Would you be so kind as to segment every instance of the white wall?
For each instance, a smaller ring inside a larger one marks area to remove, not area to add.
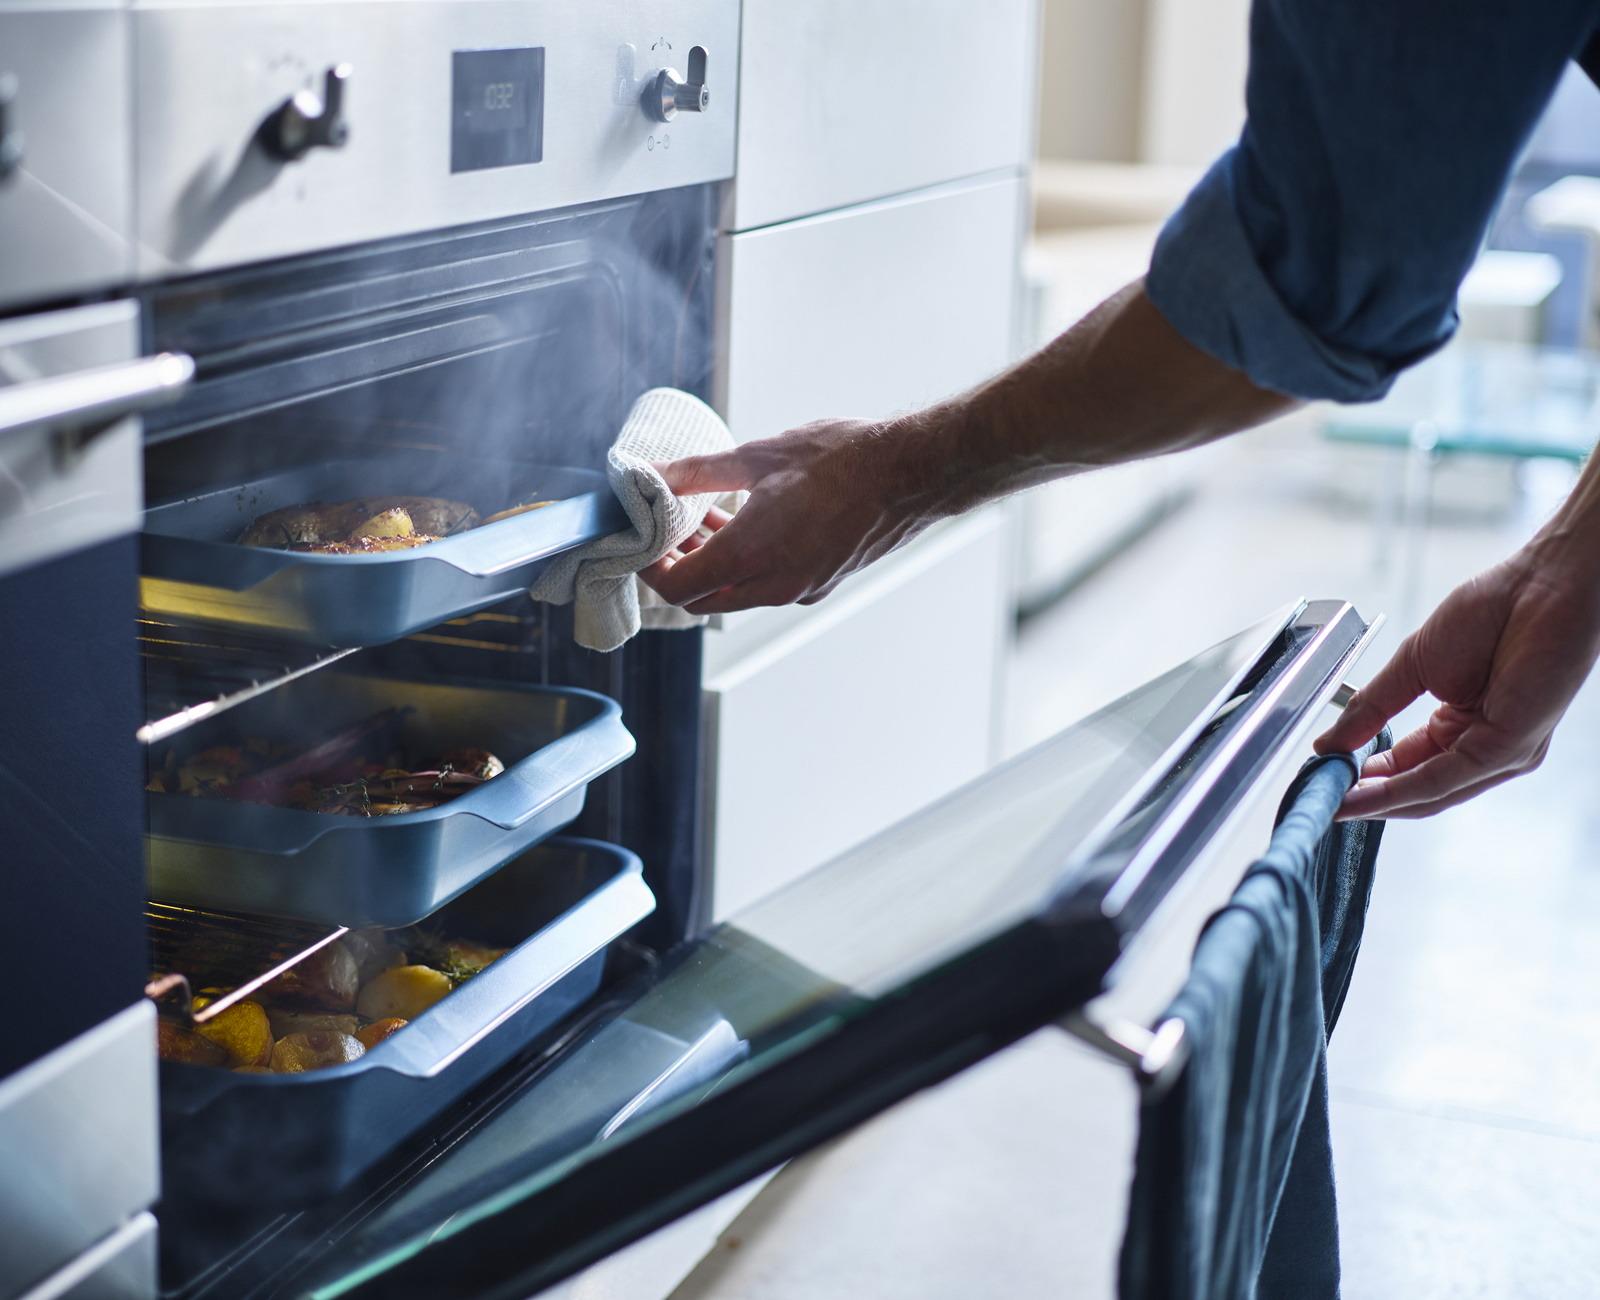
[[[1041,54],[1039,154],[1044,159],[1206,164],[1234,139],[1242,122],[1249,0],[1045,0]]]
[[[1142,161],[1173,164],[1206,164],[1232,141],[1243,123],[1249,0],[1149,0],[1141,148]]]
[[[1140,145],[1146,0],[1045,0],[1041,39],[1039,153],[1043,158],[1126,162],[1137,161]]]

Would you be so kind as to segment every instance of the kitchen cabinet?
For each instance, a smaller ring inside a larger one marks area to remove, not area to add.
[[[984,772],[995,750],[996,702],[1008,616],[1009,535],[1005,515],[991,510],[941,532],[882,574],[867,576],[767,643],[708,676],[705,686],[707,752],[705,828],[712,873],[714,920],[740,909]]]
[[[738,149],[729,228],[744,231],[993,170],[1026,167],[1032,152],[1038,19],[1035,0],[744,0],[742,24]]]

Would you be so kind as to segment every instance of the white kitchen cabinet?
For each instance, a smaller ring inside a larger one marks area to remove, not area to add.
[[[719,404],[739,440],[766,437],[820,416],[883,417],[959,391],[1003,367],[1013,357],[1019,282],[1018,259],[1026,191],[1020,176],[1004,173],[761,230],[724,236],[722,325],[725,363],[719,376]]]
[[[1009,616],[1007,514],[991,510],[944,528],[898,562],[864,576],[771,641],[706,678],[704,700],[706,715],[706,840],[713,870],[715,918],[720,919],[983,773],[992,759],[997,711],[994,702]]]
[[[1038,16],[1035,0],[747,0],[743,6],[736,184],[728,228],[746,230],[997,169],[1026,167],[1032,155]]]
[[[770,436],[829,415],[879,419],[935,401],[992,375],[1015,358],[1035,81],[1038,0],[746,0],[741,21],[737,172],[727,195],[718,263],[717,405],[741,442]],[[705,641],[707,835],[717,916],[765,893],[983,771],[996,755],[997,692],[1011,621],[1009,513],[999,511],[945,526],[856,578],[818,607],[750,611],[716,620]]]

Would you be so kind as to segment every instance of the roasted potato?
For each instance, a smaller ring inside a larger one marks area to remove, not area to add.
[[[328,525],[330,508],[319,502],[314,502],[307,505],[278,509],[259,516],[243,531],[238,540],[240,544],[249,546],[280,547],[315,544],[326,539],[323,534]]]
[[[238,537],[241,545],[289,548],[346,547],[363,538],[432,540],[476,526],[480,519],[476,511],[465,503],[436,498],[409,496],[358,498],[334,503],[315,502],[268,512],[254,520]]]
[[[352,1035],[330,1031],[313,1031],[288,1035],[274,1045],[271,1057],[271,1069],[277,1073],[297,1073],[329,1067],[358,1059],[364,1052],[363,1044]]]
[[[381,509],[402,509],[410,516],[416,533],[446,536],[475,527],[480,523],[480,516],[476,510],[464,502],[432,497],[395,496],[375,499],[371,504]]]
[[[457,772],[463,772],[483,780],[488,780],[505,772],[505,763],[487,749],[462,747],[450,750],[440,756],[443,765]]]
[[[383,972],[362,987],[355,1007],[359,1014],[368,1021],[395,1018],[413,1020],[449,994],[454,989],[450,977],[439,971],[423,965],[402,965]]]
[[[381,510],[355,525],[350,531],[349,538],[389,538],[414,536],[419,533],[409,513],[399,505]]]
[[[190,1064],[216,1067],[228,1064],[228,1054],[224,1048],[193,1030],[161,1017],[158,1021],[158,1055],[160,1059]]]
[[[361,1021],[355,1014],[328,1013],[290,1009],[269,1008],[267,1012],[274,1040],[298,1033],[317,1032],[334,1032],[355,1035]]]
[[[361,984],[357,960],[343,943],[337,940],[324,946],[291,967],[261,990],[263,999],[272,1004],[331,1012],[346,1012],[354,1007]]]
[[[374,1021],[356,1031],[356,1036],[366,1049],[371,1049],[408,1024],[408,1020],[394,1017]]]
[[[486,524],[494,523],[545,507],[555,503],[551,500],[541,500],[521,504],[496,512],[482,521]]]
[[[196,1026],[197,1033],[224,1049],[231,1066],[265,1066],[271,1058],[274,1040],[274,1030],[263,1007],[255,1001],[245,999],[227,1008],[212,1018]],[[208,998],[195,998],[195,1011],[201,1010],[212,1000]]]
[[[386,969],[407,963],[405,952],[390,941],[386,931],[374,928],[355,931],[346,934],[340,941],[353,955],[357,963],[360,983],[364,984]]]

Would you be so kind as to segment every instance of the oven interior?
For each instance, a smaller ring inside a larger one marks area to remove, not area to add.
[[[199,371],[191,393],[146,421],[146,502],[154,508],[282,472],[353,460],[374,462],[416,494],[447,496],[475,462],[494,459],[602,471],[606,451],[636,395],[663,384],[709,395],[715,190],[693,187],[169,282],[144,295],[146,345],[193,354]],[[708,897],[699,854],[700,634],[649,631],[607,656],[576,646],[570,608],[537,604],[523,595],[388,644],[359,648],[297,644],[266,632],[141,616],[146,751],[152,757],[192,728],[226,738],[233,710],[329,667],[376,676],[580,687],[618,700],[637,751],[590,786],[581,816],[560,834],[621,846],[639,857],[656,909],[609,950],[597,1002],[622,978],[705,925]],[[261,1241],[324,1232],[326,1208],[217,1207],[168,1177],[161,1209],[164,1290],[171,1294],[243,1294]],[[200,940],[227,949],[231,983],[245,988],[327,942],[333,929],[254,917],[222,917],[150,900],[152,966]],[[479,1103],[465,1102],[375,1168],[350,1195],[368,1195],[439,1144]],[[478,1091],[487,1096],[558,1047],[545,1032],[515,1050]],[[171,979],[158,991],[176,1011],[192,989]],[[473,910],[471,891],[448,908]]]

